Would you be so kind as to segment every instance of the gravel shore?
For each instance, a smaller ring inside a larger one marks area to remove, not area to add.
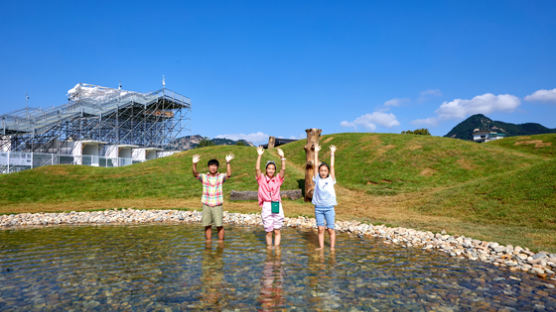
[[[388,244],[393,244],[408,247],[419,248],[431,251],[435,250],[447,253],[453,257],[466,258],[471,260],[492,263],[497,266],[506,267],[513,271],[522,271],[534,274],[544,279],[556,280],[556,255],[545,252],[532,253],[529,249],[510,245],[504,246],[494,242],[482,241],[462,236],[453,236],[446,234],[421,231],[399,227],[393,228],[382,225],[365,224],[355,221],[336,221],[336,229],[340,232],[348,232],[361,236],[381,237]],[[26,213],[7,215],[0,215],[0,229],[9,229],[26,226],[69,224],[128,224],[151,223],[185,223],[200,222],[201,216],[201,211],[159,210],[146,210],[124,209],[85,212],[49,213]],[[224,223],[233,224],[262,226],[260,214],[245,214],[224,212]],[[298,217],[296,218],[285,218],[285,226],[309,229],[317,226],[314,218]]]

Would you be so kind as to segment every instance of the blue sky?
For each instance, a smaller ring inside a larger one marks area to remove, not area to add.
[[[245,137],[257,143],[265,141],[268,134],[283,137],[302,137],[306,128],[319,127],[325,133],[363,131],[398,133],[403,130],[428,127],[434,135],[444,135],[456,124],[474,113],[484,113],[493,119],[516,123],[538,122],[552,129],[556,126],[556,1],[365,1],[253,1],[129,2],[33,2],[1,1],[0,9],[0,114],[24,107],[26,92],[30,96],[31,106],[48,107],[65,103],[67,90],[80,81],[115,88],[121,80],[124,89],[146,92],[161,88],[161,75],[166,75],[167,87],[192,99],[193,109],[186,134],[200,134],[212,137],[223,135],[234,138]]]

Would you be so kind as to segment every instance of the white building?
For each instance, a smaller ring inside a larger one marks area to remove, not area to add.
[[[132,164],[132,159],[133,149],[138,147],[136,145],[124,144],[117,145],[105,145],[105,156],[107,162],[111,162],[111,166],[123,166],[127,165]]]
[[[107,143],[99,141],[93,140],[82,140],[80,141],[75,141],[73,144],[72,155],[74,158],[74,164],[81,165],[99,166],[100,162],[99,162],[103,145]]]
[[[132,161],[135,162],[142,162],[147,160],[156,159],[158,156],[158,152],[163,150],[159,148],[149,147],[143,147],[141,148],[134,148],[132,152]]]
[[[496,131],[488,130],[483,130],[475,129],[473,132],[473,141],[477,142],[479,143],[492,141],[500,139],[505,138],[506,135],[502,133]]]

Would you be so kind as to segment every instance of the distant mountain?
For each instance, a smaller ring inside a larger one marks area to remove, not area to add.
[[[467,140],[473,140],[473,131],[476,129],[490,131],[496,131],[504,134],[507,136],[528,135],[548,133],[556,133],[556,129],[547,128],[537,123],[533,123],[515,124],[498,121],[494,121],[487,117],[481,114],[477,114],[472,116],[471,116],[454,127],[445,137],[457,138]]]
[[[189,136],[186,136],[178,138],[169,143],[169,148],[173,150],[187,150],[192,149],[198,146],[202,140],[207,140],[211,141],[215,145],[234,145],[243,144],[249,146],[254,146],[252,143],[244,140],[233,140],[225,138],[217,138],[211,139],[207,137],[204,137],[200,135],[193,135]]]
[[[244,140],[235,140],[224,138],[214,138],[209,141],[211,141],[215,144],[213,145],[235,145],[242,144],[248,146],[255,146],[254,144],[248,141]]]

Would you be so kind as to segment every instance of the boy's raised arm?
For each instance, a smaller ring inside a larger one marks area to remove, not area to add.
[[[231,168],[231,160],[234,159],[234,155],[233,154],[229,154],[225,157],[226,161],[227,175],[226,177],[227,179],[231,177],[232,173]]]
[[[281,160],[281,168],[279,174],[282,179],[283,179],[285,175],[286,163],[286,158],[284,157],[284,153],[282,149],[278,148],[277,149],[278,155],[280,156]]]
[[[192,172],[194,177],[198,179],[199,178],[199,174],[197,170],[197,163],[199,162],[200,158],[201,157],[197,154],[194,154],[192,158]]]
[[[335,160],[335,156],[336,146],[332,145],[330,147],[331,154],[330,165],[330,175],[333,180],[335,180],[335,164],[334,166]]]
[[[314,177],[316,178],[319,173],[318,170],[319,165],[318,154],[321,149],[320,145],[319,144],[315,144],[314,147],[315,152],[314,155]]]
[[[257,151],[258,155],[256,163],[256,176],[257,180],[259,178],[261,174],[260,165],[261,158],[264,152],[264,150],[262,146],[258,146],[260,147],[257,147]]]

